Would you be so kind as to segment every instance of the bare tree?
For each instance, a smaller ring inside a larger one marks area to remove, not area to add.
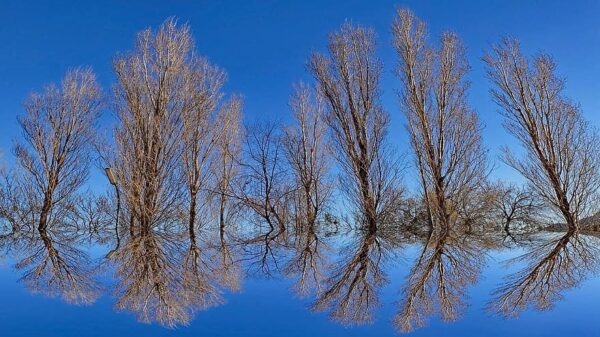
[[[35,213],[35,221],[39,230],[45,230],[55,208],[68,200],[87,179],[90,159],[90,147],[94,134],[94,127],[99,115],[101,100],[101,92],[91,68],[69,70],[59,86],[53,84],[48,86],[40,93],[33,93],[25,102],[26,115],[18,119],[23,132],[24,142],[18,142],[14,149],[17,160],[17,179],[29,208]]]
[[[525,188],[520,188],[513,185],[502,186],[504,185],[497,185],[497,191],[498,195],[494,203],[494,207],[502,223],[503,229],[508,236],[511,236],[511,232],[510,227],[515,225],[528,226],[536,225],[538,222],[538,217],[543,209],[543,205],[535,196],[532,192]]]
[[[408,129],[430,218],[430,223],[448,227],[455,212],[468,209],[467,205],[473,202],[473,194],[485,184],[487,171],[486,151],[483,147],[480,131],[481,127],[477,113],[468,105],[467,94],[469,84],[464,77],[470,68],[465,53],[465,49],[456,34],[448,32],[442,34],[439,49],[427,43],[426,25],[407,9],[400,9],[393,24],[394,43],[399,59],[397,73],[402,85],[400,96],[401,108],[406,116]]]
[[[247,209],[261,221],[265,222],[271,231],[276,230],[281,233],[285,231],[289,218],[289,204],[292,190],[289,184],[289,178],[285,168],[285,153],[282,145],[280,129],[273,123],[251,125],[246,138],[243,160],[240,164],[243,170],[241,182],[242,186],[237,190],[238,197]]]
[[[118,81],[114,89],[116,98],[115,103],[118,125],[114,131],[114,145],[105,158],[108,164],[113,167],[114,175],[124,196],[124,213],[129,215],[131,233],[135,235],[141,231],[147,231],[152,226],[177,216],[182,206],[183,185],[180,178],[180,172],[184,133],[184,115],[194,103],[189,94],[189,66],[193,57],[189,26],[178,27],[173,19],[163,23],[155,33],[149,29],[137,34],[136,49],[115,59],[114,68]]]
[[[379,102],[379,84],[382,66],[380,61],[375,54],[374,32],[370,29],[345,23],[339,31],[330,35],[328,47],[329,55],[313,54],[309,63],[309,69],[315,79],[319,94],[323,96],[326,103],[325,116],[336,148],[335,152],[345,178],[341,185],[346,188],[348,193],[364,215],[365,227],[374,227],[385,218],[390,216],[396,210],[401,191],[398,184],[398,165],[394,160],[386,141],[389,122],[389,116],[383,109]]]
[[[564,80],[556,74],[556,65],[550,56],[541,54],[530,60],[523,56],[518,42],[513,39],[504,39],[501,43],[495,46],[484,57],[487,67],[487,73],[494,86],[492,92],[495,102],[501,107],[505,127],[521,144],[526,152],[523,159],[516,158],[509,150],[505,151],[505,162],[525,177],[533,191],[558,215],[564,219],[569,228],[578,228],[580,219],[595,212],[597,208],[597,196],[600,185],[600,153],[597,132],[583,119],[579,107],[563,95]]]
[[[241,115],[242,101],[240,97],[234,96],[225,103],[220,110],[218,121],[221,135],[218,139],[216,147],[216,158],[213,163],[213,173],[215,177],[216,187],[214,189],[218,204],[219,220],[219,224],[222,234],[226,224],[232,221],[237,213],[238,209],[236,201],[233,197],[234,180],[239,174],[240,168],[238,164],[238,159],[241,154],[241,145],[243,133],[241,122]]]
[[[225,80],[225,74],[217,68],[209,64],[206,60],[194,56],[192,37],[189,34],[182,39],[187,39],[190,46],[186,52],[192,54],[180,70],[180,76],[187,82],[181,90],[185,91],[177,99],[188,100],[182,109],[183,129],[182,142],[183,146],[182,163],[189,200],[188,210],[188,227],[192,241],[194,240],[199,193],[205,192],[204,204],[209,201],[207,192],[213,186],[209,186],[210,178],[212,178],[210,167],[215,155],[216,146],[222,136],[221,130],[216,126],[219,115],[217,107],[222,96],[221,88]]]
[[[313,224],[321,214],[331,192],[331,186],[327,183],[328,158],[329,153],[325,139],[327,128],[323,120],[324,104],[320,97],[314,98],[306,85],[300,84],[291,100],[290,105],[295,117],[295,125],[287,128],[283,140],[289,165],[293,173],[296,189],[294,201],[297,225],[302,225],[297,222]]]

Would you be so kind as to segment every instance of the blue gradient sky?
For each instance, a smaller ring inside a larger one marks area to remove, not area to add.
[[[514,143],[502,129],[497,111],[489,96],[489,84],[484,76],[481,58],[485,49],[504,35],[518,36],[528,54],[543,51],[553,54],[561,72],[567,79],[567,92],[576,101],[580,102],[585,115],[595,126],[600,126],[600,101],[597,97],[600,90],[600,3],[595,1],[343,1],[99,1],[32,1],[2,0],[0,4],[0,132],[0,148],[10,160],[11,139],[20,135],[15,117],[23,112],[22,103],[27,94],[49,82],[59,80],[70,66],[89,65],[93,67],[107,93],[114,78],[111,68],[111,60],[116,54],[132,48],[136,32],[150,26],[156,27],[167,17],[174,16],[191,25],[199,51],[228,71],[229,79],[226,91],[244,94],[246,119],[265,118],[284,121],[289,117],[287,103],[293,81],[311,80],[305,71],[305,63],[310,52],[325,48],[327,33],[338,28],[346,19],[372,27],[378,32],[379,52],[386,68],[382,84],[384,106],[393,115],[391,137],[401,150],[407,149],[403,118],[399,112],[396,97],[398,83],[392,73],[396,60],[391,44],[390,25],[397,7],[408,7],[429,24],[430,34],[435,39],[442,30],[455,30],[466,44],[472,68],[470,99],[486,125],[484,135],[491,159],[497,161],[498,148],[503,145],[514,147]],[[515,179],[511,170],[498,163],[494,177]],[[107,112],[102,125],[110,124],[112,116]]]

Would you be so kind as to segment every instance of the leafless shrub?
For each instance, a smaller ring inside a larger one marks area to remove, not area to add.
[[[530,228],[540,223],[540,216],[543,210],[543,203],[536,199],[536,195],[527,189],[518,187],[514,185],[507,185],[497,184],[496,189],[498,194],[494,203],[494,207],[500,221],[505,232],[510,235],[511,227],[516,226],[526,227]]]
[[[40,199],[35,194],[31,195],[31,189],[27,188],[29,181],[20,179],[18,175],[14,172],[2,172],[0,187],[0,221],[7,232],[13,233],[18,232],[32,232],[36,225],[37,213],[30,207],[33,202]]]

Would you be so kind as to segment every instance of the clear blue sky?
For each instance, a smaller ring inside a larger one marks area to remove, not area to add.
[[[491,101],[481,59],[484,50],[503,35],[511,35],[519,38],[528,54],[543,51],[553,55],[558,63],[560,72],[567,78],[567,92],[575,100],[580,102],[586,116],[596,127],[600,125],[600,3],[593,1],[360,1],[354,0],[252,1],[32,1],[1,0],[0,9],[0,149],[10,157],[11,138],[20,136],[15,117],[22,112],[22,102],[27,94],[49,82],[59,80],[70,66],[89,65],[93,67],[107,93],[114,78],[111,68],[111,61],[115,54],[132,49],[135,33],[149,26],[156,27],[167,17],[174,16],[191,25],[199,51],[227,70],[230,79],[226,90],[244,94],[246,119],[263,118],[285,120],[289,115],[287,103],[293,81],[310,80],[305,71],[306,60],[311,51],[324,49],[327,33],[338,28],[347,19],[374,28],[378,34],[379,52],[385,66],[383,85],[383,104],[393,117],[391,136],[403,151],[407,148],[403,122],[396,100],[398,84],[392,73],[396,60],[390,41],[390,25],[397,6],[408,7],[429,24],[430,34],[435,39],[443,29],[456,31],[466,44],[472,68],[470,99],[486,125],[484,136],[493,160],[502,144],[514,145],[502,129],[496,108]],[[496,177],[509,178],[515,174],[498,163]],[[103,122],[110,123],[110,113]]]

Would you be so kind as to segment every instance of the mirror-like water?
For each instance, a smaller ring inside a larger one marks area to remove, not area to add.
[[[282,336],[383,336],[409,333],[418,336],[528,336],[597,335],[600,329],[594,318],[600,280],[596,278],[599,239],[591,233],[570,231],[503,234],[487,230],[423,232],[394,229],[363,231],[314,227],[270,231],[258,228],[252,231],[229,228],[222,231],[207,228],[197,229],[194,242],[187,231],[170,228],[158,228],[132,236],[125,231],[117,233],[107,228],[81,229],[69,227],[58,230],[5,232],[1,238],[2,262],[0,269],[1,336],[29,336],[41,333],[56,336],[108,336],[140,334],[146,336]]]

